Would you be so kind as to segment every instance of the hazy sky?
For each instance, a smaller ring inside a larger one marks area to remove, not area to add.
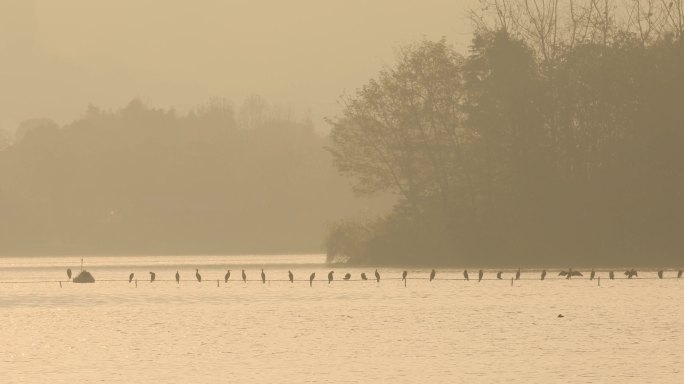
[[[105,108],[118,108],[136,96],[154,106],[174,107],[183,112],[214,97],[223,97],[237,103],[253,92],[302,114],[309,112],[320,129],[326,130],[321,118],[337,113],[337,98],[344,92],[353,90],[377,74],[381,66],[393,62],[395,48],[423,37],[434,39],[444,36],[459,50],[465,51],[470,37],[470,27],[466,11],[470,0],[208,0],[58,0],[0,0],[0,129],[13,130],[21,120],[34,117],[50,117],[64,124],[81,114],[89,103]]]

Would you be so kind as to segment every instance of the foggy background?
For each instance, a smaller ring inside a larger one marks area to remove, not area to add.
[[[318,131],[328,131],[322,119],[338,112],[337,99],[346,90],[352,91],[376,73],[381,66],[393,62],[394,48],[423,37],[435,39],[445,36],[460,50],[465,50],[470,38],[470,27],[466,11],[468,1],[429,0],[419,1],[380,0],[376,1],[256,0],[221,1],[205,0],[190,2],[178,0],[123,0],[114,2],[82,0],[0,0],[0,130],[12,133],[22,120],[40,117],[50,118],[62,125],[81,115],[89,103],[105,109],[122,107],[136,96],[148,104],[185,111],[216,96],[238,103],[251,94],[257,94],[272,102],[281,104],[301,115],[310,115]]]

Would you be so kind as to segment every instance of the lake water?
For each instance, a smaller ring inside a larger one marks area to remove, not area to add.
[[[321,255],[294,256],[186,257],[88,257],[84,266],[99,281],[94,284],[57,283],[66,280],[65,268],[80,271],[80,258],[0,258],[0,382],[5,383],[367,383],[371,382],[406,383],[684,383],[684,279],[653,279],[655,272],[639,272],[646,279],[609,281],[602,271],[601,285],[585,279],[538,281],[538,271],[523,271],[523,279],[511,285],[509,272],[502,280],[477,280],[461,281],[462,270],[439,270],[435,282],[425,280],[430,270],[410,270],[408,282],[406,288],[399,279],[402,270],[381,268],[382,282],[357,280],[363,270],[371,277],[374,270],[335,267],[335,282],[327,285],[327,268]],[[222,283],[227,267],[233,269],[229,284]],[[299,280],[292,284],[286,281],[289,268]],[[137,275],[138,284],[126,282],[130,271]],[[263,266],[269,281],[262,285],[259,274]],[[240,269],[246,269],[249,281],[245,284],[240,279]],[[203,283],[194,281],[195,267],[201,271]],[[148,271],[156,271],[158,281],[150,284]],[[353,281],[338,281],[347,272],[353,273]],[[314,286],[309,288],[308,275],[316,271]],[[181,274],[181,284],[172,280],[177,269]]]

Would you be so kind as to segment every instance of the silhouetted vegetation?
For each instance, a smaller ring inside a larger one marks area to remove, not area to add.
[[[0,253],[8,255],[23,254],[178,254],[312,252],[320,251],[326,222],[331,218],[361,211],[363,202],[353,198],[348,182],[335,174],[329,155],[324,149],[326,138],[316,133],[308,120],[295,118],[269,105],[258,97],[252,97],[237,111],[228,103],[217,99],[181,117],[172,110],[151,108],[136,100],[117,111],[104,111],[92,106],[73,123],[61,127],[49,120],[40,119],[24,122],[18,129],[15,142],[0,152]]]
[[[684,156],[684,76],[684,2],[632,1],[620,6],[610,0],[564,1],[550,0],[490,0],[472,14],[477,27],[467,58],[452,50],[445,41],[425,41],[403,48],[395,63],[343,101],[343,113],[333,120],[330,149],[338,171],[355,179],[355,190],[362,195],[388,191],[401,197],[391,214],[381,219],[354,224],[346,220],[328,233],[328,253],[331,258],[341,253],[356,263],[455,264],[471,263],[505,265],[532,264],[635,264],[679,263],[684,252]]]

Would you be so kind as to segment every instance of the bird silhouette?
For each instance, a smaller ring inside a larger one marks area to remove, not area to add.
[[[541,280],[544,280],[547,274],[547,271],[544,269],[541,274]]]
[[[572,276],[572,270],[571,267],[566,275],[566,279],[570,279]]]
[[[520,273],[521,275],[520,268],[518,268],[518,269],[515,276],[515,280],[519,280],[520,278]]]
[[[368,279],[365,273],[361,273],[361,279],[364,280],[368,280]]]
[[[242,270],[242,278],[243,282],[245,282],[246,284],[247,277],[245,272],[243,268]]]
[[[483,270],[479,270],[478,275],[478,281],[479,283],[482,279],[484,274]]]
[[[131,283],[134,277],[134,273],[130,273],[128,282]]]
[[[590,273],[590,280],[593,280],[595,277],[595,272],[593,268]]]
[[[224,277],[224,283],[227,283],[229,279],[231,274],[231,270],[229,268],[226,273]]]
[[[150,276],[150,282],[154,282],[156,277],[156,274],[153,272],[149,272]]]
[[[69,267],[66,271],[68,278],[71,279],[72,273],[71,269]]]
[[[344,280],[350,280],[351,276],[351,273],[346,273],[343,279]]]
[[[609,271],[609,279],[612,280],[614,279],[614,271]]]
[[[293,273],[289,270],[288,271],[289,280],[292,284],[293,283],[294,277]]]
[[[311,273],[309,281],[310,281],[310,288],[312,285],[312,283],[315,278],[315,272],[313,273]]]
[[[265,284],[266,278],[265,272],[264,271],[262,267],[261,271],[261,275],[262,283]]]
[[[374,273],[376,279],[376,283],[377,281],[379,284],[380,279],[380,275],[378,271],[377,272],[377,268]]]
[[[328,281],[329,285],[333,280],[333,277],[334,271],[330,271],[328,274]]]
[[[405,269],[402,274],[402,281],[406,281],[407,275],[408,272]]]
[[[683,273],[684,273],[684,270],[679,270],[678,273],[677,278],[679,279],[681,278]]]
[[[659,279],[662,279],[663,277],[663,270],[661,270],[657,272]]]
[[[469,281],[469,275],[467,270],[468,269],[464,270],[463,275],[465,280],[468,281]]]
[[[502,274],[503,272],[501,271],[499,272],[498,272],[496,276],[497,278],[497,279],[501,280],[502,278]]]
[[[430,274],[429,280],[430,282],[433,281],[436,275],[436,273],[435,269],[432,269],[431,273]]]
[[[632,279],[635,276],[639,277],[638,276],[638,274],[636,270],[635,269],[631,269],[624,272],[628,279]]]
[[[195,275],[198,282],[201,282],[202,280],[202,278],[200,274],[199,273],[198,269],[196,269],[196,275]]]
[[[180,275],[178,271],[177,271],[175,275],[175,278],[178,285],[180,281]]]

